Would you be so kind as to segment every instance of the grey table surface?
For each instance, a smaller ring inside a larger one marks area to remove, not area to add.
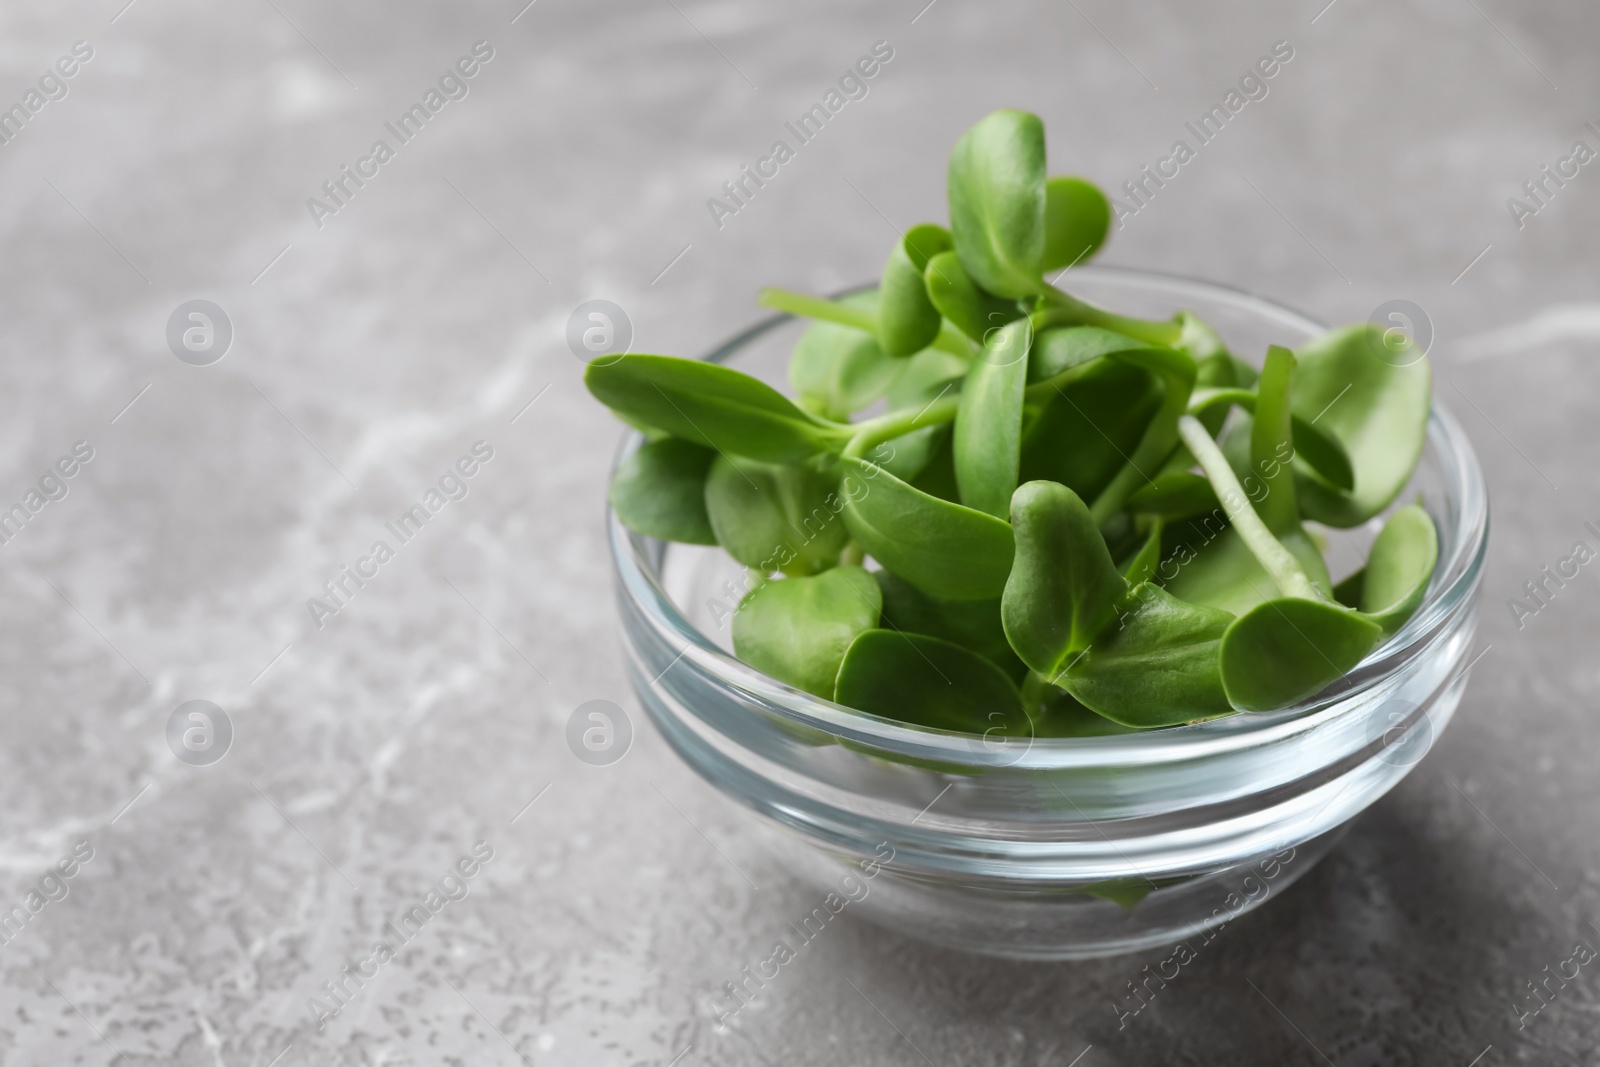
[[[1531,616],[1507,603],[1600,520],[1596,439],[1600,177],[1586,165],[1519,221],[1506,202],[1583,140],[1600,147],[1599,9],[1489,0],[980,3],[493,0],[332,6],[292,0],[7,3],[0,10],[0,106],[23,106],[22,130],[0,147],[0,505],[41,505],[1,551],[0,909],[23,909],[0,947],[0,1060],[7,1064],[1039,1064],[1596,1064],[1597,969],[1589,966],[1537,1015],[1526,984],[1600,938],[1594,728],[1600,593],[1583,572]],[[1477,442],[1494,494],[1478,663],[1456,721],[1413,775],[1359,818],[1339,849],[1287,893],[1239,923],[1125,1029],[1110,1004],[1148,958],[1030,966],[962,956],[846,920],[729,1027],[715,1027],[703,1002],[811,899],[755,851],[738,814],[676,759],[640,714],[624,680],[602,524],[603,482],[619,429],[585,393],[564,330],[579,302],[603,297],[627,310],[637,350],[697,354],[754,319],[758,283],[820,291],[875,275],[895,228],[943,216],[944,159],[958,133],[995,106],[1021,106],[1044,116],[1054,165],[1116,188],[1158,158],[1278,40],[1295,56],[1238,116],[1115,234],[1104,261],[1217,279],[1340,322],[1402,297],[1427,309],[1439,390]],[[719,229],[705,203],[880,40],[894,57],[811,145]],[[493,858],[336,1016],[308,1004],[476,844]],[[335,614],[312,618],[315,600],[480,440],[493,458]],[[633,750],[608,768],[579,763],[564,741],[568,715],[588,699],[615,700],[634,714]],[[221,306],[234,332],[224,359],[202,367],[175,358],[166,324],[183,302],[200,297]],[[175,758],[167,723],[187,700],[214,701],[233,725],[227,757],[200,767]],[[481,40],[493,52],[419,134],[401,145],[385,129]],[[347,164],[377,170],[337,208],[321,190]],[[48,474],[78,441],[93,458],[59,481]],[[361,165],[381,138],[395,158]]]

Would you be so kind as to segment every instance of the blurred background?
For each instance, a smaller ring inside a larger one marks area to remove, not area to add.
[[[755,4],[748,0],[322,5],[300,0],[63,0],[44,6],[8,0],[0,20],[0,510],[14,505],[0,545],[0,921],[0,1063],[24,1065],[581,1064],[1593,1064],[1594,967],[1534,1000],[1532,986],[1600,937],[1595,758],[1597,579],[1581,572],[1531,615],[1508,604],[1600,522],[1596,440],[1600,174],[1574,146],[1600,151],[1599,13],[1591,5],[1470,0],[989,4],[960,0]],[[1178,982],[1122,1027],[1113,1004],[1161,956],[1030,966],[959,956],[846,920],[728,1026],[704,1006],[814,900],[753,848],[737,813],[677,762],[638,710],[622,675],[603,526],[605,478],[620,427],[584,392],[568,322],[591,299],[622,310],[635,350],[696,356],[755,320],[761,284],[822,292],[875,277],[898,228],[944,217],[945,157],[958,134],[995,107],[1024,107],[1045,119],[1052,169],[1090,176],[1130,208],[1100,261],[1221,281],[1341,323],[1408,300],[1437,370],[1436,394],[1474,435],[1494,494],[1478,664],[1459,714],[1433,754],[1282,899],[1230,926]],[[875,46],[890,58],[827,126],[731,216],[707,206]],[[1292,57],[1175,178],[1139,201],[1122,191],[1276,48]],[[613,701],[632,721],[623,758],[595,767],[568,747],[567,720],[587,700]],[[421,902],[427,924],[389,934],[385,924]],[[428,523],[387,528],[420,503]]]

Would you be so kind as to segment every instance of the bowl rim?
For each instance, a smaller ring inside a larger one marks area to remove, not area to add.
[[[1164,764],[1281,742],[1361,711],[1358,696],[1384,683],[1429,647],[1455,613],[1470,609],[1481,575],[1489,531],[1488,494],[1481,465],[1461,425],[1435,394],[1431,398],[1426,444],[1444,458],[1447,495],[1457,508],[1449,556],[1441,555],[1423,603],[1406,623],[1351,671],[1311,698],[1272,712],[1240,712],[1210,721],[1128,734],[1073,738],[1036,737],[991,743],[974,733],[933,729],[862,712],[804,692],[759,671],[722,649],[690,622],[661,585],[658,564],[666,545],[624,527],[607,500],[606,523],[619,594],[628,597],[660,638],[683,649],[655,681],[682,660],[757,699],[768,714],[798,726],[902,756],[939,760],[974,768],[1061,769],[1092,766]],[[1329,328],[1315,318],[1245,290],[1186,276],[1135,268],[1092,265],[1073,269],[1075,277],[1162,288],[1171,293],[1222,302],[1313,335]],[[720,363],[797,316],[777,312],[758,320],[700,358]],[[613,457],[612,470],[645,440],[636,429],[625,432]],[[1438,686],[1439,691],[1472,665],[1469,661]],[[868,283],[840,290],[835,297],[873,287]]]

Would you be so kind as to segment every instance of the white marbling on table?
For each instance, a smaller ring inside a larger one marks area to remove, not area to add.
[[[1588,967],[1535,1017],[1526,985],[1597,932],[1598,578],[1585,571],[1519,627],[1505,602],[1600,520],[1596,437],[1600,168],[1585,167],[1519,230],[1505,201],[1600,123],[1599,14],[1592,5],[1472,0],[1144,3],[767,3],[695,0],[389,3],[8,0],[0,10],[0,106],[9,106],[80,39],[94,55],[0,152],[0,503],[10,505],[80,439],[94,456],[0,553],[4,745],[0,777],[0,909],[23,903],[49,867],[83,841],[94,855],[0,952],[0,1061],[9,1065],[596,1064],[1422,1064],[1593,1063],[1600,982]],[[960,131],[995,106],[1026,106],[1046,118],[1054,163],[1115,187],[1155,159],[1279,39],[1295,57],[1240,116],[1117,234],[1104,260],[1219,280],[1343,321],[1404,297],[1430,313],[1439,390],[1478,441],[1495,496],[1479,663],[1457,720],[1432,755],[1303,882],[1231,929],[1123,1030],[1110,1004],[1153,958],[1030,967],[963,957],[843,921],[722,1033],[701,1004],[813,902],[754,850],[736,813],[679,764],[640,715],[623,681],[602,525],[603,480],[619,430],[585,393],[563,330],[580,300],[608,298],[628,310],[639,350],[696,354],[752,320],[759,283],[822,290],[875,275],[896,228],[943,215],[944,156]],[[828,128],[719,231],[704,203],[880,39],[894,58]],[[321,229],[305,203],[479,39],[494,58]],[[320,630],[305,606],[480,439],[494,450],[462,501],[450,503]],[[320,1031],[306,1003],[480,840],[494,858]],[[580,764],[564,742],[568,714],[588,699],[617,700],[636,715],[633,751],[609,768]],[[190,367],[168,352],[164,325],[177,304],[200,296],[224,307],[237,334],[222,362]],[[217,702],[237,732],[222,762],[191,768],[167,749],[167,717],[190,698]]]

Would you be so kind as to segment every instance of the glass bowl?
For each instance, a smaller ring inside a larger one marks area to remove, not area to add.
[[[1017,958],[1057,959],[1105,956],[1169,945],[1219,927],[1293,883],[1331,848],[1349,821],[1403,779],[1450,720],[1465,686],[1487,535],[1487,495],[1479,464],[1458,422],[1435,401],[1423,456],[1402,501],[1420,500],[1440,531],[1440,560],[1424,603],[1406,625],[1344,678],[1295,707],[1130,735],[1002,741],[908,725],[850,710],[767,677],[731,656],[728,617],[742,590],[742,569],[715,548],[662,544],[607,518],[630,680],[644,707],[670,745],[706,781],[751,812],[786,869],[852,913],[920,938],[974,952]],[[1185,307],[1214,325],[1237,355],[1258,360],[1269,342],[1294,346],[1324,328],[1307,317],[1260,298],[1212,284],[1143,272],[1089,266],[1069,273],[1069,292],[1120,312],[1162,319]],[[709,354],[779,386],[799,324],[782,314],[761,322]],[[1379,525],[1326,532],[1335,579],[1355,568]],[[639,434],[628,435],[617,458],[639,447]]]

